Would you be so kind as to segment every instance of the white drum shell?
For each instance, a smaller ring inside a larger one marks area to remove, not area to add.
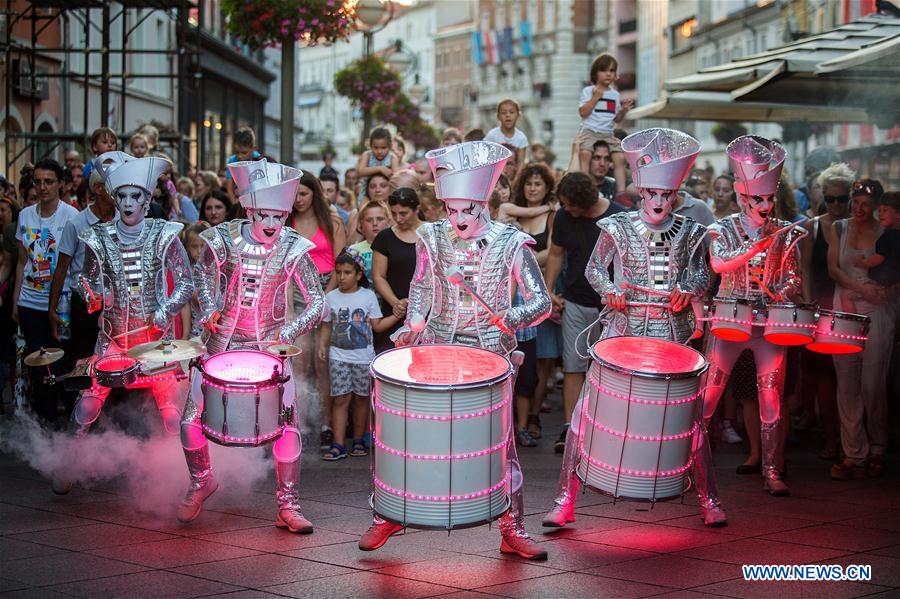
[[[283,387],[283,382],[274,383],[270,380],[253,382],[243,382],[222,388],[223,370],[226,374],[231,366],[244,366],[248,359],[256,361],[269,372],[276,365],[281,372],[281,361],[277,358],[266,353],[249,350],[235,350],[215,355],[201,365],[202,389],[204,408],[202,418],[204,434],[212,441],[222,445],[255,446],[265,444],[280,435],[284,426],[280,421]]]
[[[656,501],[682,495],[686,487],[698,406],[701,375],[681,379],[647,378],[617,371],[594,360],[589,370],[581,423],[581,459],[577,468],[578,477],[588,485],[606,494],[621,498]],[[640,403],[641,399],[658,403]],[[598,390],[597,386],[617,395]],[[671,474],[652,476],[658,472]],[[631,475],[628,471],[645,473]]]
[[[749,338],[752,334],[752,330],[754,319],[753,307],[747,302],[724,298],[715,298],[713,302],[710,331],[719,338],[717,331],[728,330],[737,331],[744,334]],[[722,339],[733,340],[726,336]]]
[[[461,528],[495,520],[508,509],[508,462],[505,448],[511,424],[510,373],[492,383],[458,388],[398,383],[381,377],[373,365],[373,407],[376,443],[373,449],[374,477],[373,509],[382,517],[405,526],[425,528]],[[420,459],[416,456],[450,456],[455,459]],[[474,417],[447,419],[451,414],[456,416],[478,414]],[[466,499],[447,499],[473,494],[478,496]],[[483,453],[475,458],[461,454]],[[436,419],[417,418],[410,415],[429,416]],[[378,481],[395,491],[386,490]]]
[[[809,350],[825,353],[859,353],[864,349],[870,320],[859,315],[847,314],[822,309],[818,315],[813,343],[809,346]],[[843,347],[840,352],[832,351],[837,346]]]
[[[803,345],[812,341],[814,337],[814,331],[816,327],[816,307],[797,304],[784,303],[782,304],[768,304],[767,309],[767,316],[763,335],[768,341],[770,336],[782,334],[801,335],[806,339],[803,343],[797,343],[792,345]]]

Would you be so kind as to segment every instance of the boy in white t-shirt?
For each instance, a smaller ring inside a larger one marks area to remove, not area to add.
[[[582,172],[589,172],[590,161],[594,145],[598,141],[605,141],[609,146],[614,168],[614,174],[618,194],[624,192],[626,187],[625,162],[620,140],[613,135],[615,125],[623,120],[627,112],[634,107],[634,100],[628,99],[622,101],[618,91],[610,87],[617,79],[617,61],[611,54],[602,53],[592,63],[590,69],[590,78],[591,84],[582,90],[579,105],[579,114],[582,118],[581,129],[576,140],[579,146],[579,158]]]
[[[517,164],[524,164],[527,149],[529,145],[527,136],[520,130],[516,128],[516,124],[521,115],[521,109],[518,102],[509,98],[500,101],[497,106],[497,116],[500,126],[493,128],[485,135],[484,140],[514,146],[517,153]]]

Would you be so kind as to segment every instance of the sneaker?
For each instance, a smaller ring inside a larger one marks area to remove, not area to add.
[[[742,438],[737,434],[729,420],[724,420],[722,425],[721,438],[722,441],[729,444],[738,444],[742,443]]]
[[[321,431],[320,438],[320,451],[326,452],[330,450],[334,441],[333,431],[329,428]]]
[[[390,536],[403,529],[402,527],[388,522],[376,522],[371,525],[361,538],[358,544],[359,549],[363,551],[373,551],[383,546]]]
[[[565,448],[567,434],[569,429],[569,424],[564,425],[563,429],[558,439],[554,444],[554,452],[560,454],[564,452]]]
[[[564,527],[568,523],[575,522],[574,503],[565,503],[563,504],[555,503],[553,508],[544,516],[542,523],[543,527],[558,528]]]

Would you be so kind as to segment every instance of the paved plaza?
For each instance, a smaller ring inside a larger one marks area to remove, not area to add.
[[[382,597],[396,599],[419,597],[698,597],[704,595],[740,597],[900,597],[900,479],[895,456],[889,455],[887,475],[883,479],[839,482],[828,479],[828,463],[817,459],[817,435],[800,435],[800,446],[789,449],[790,498],[773,498],[763,492],[758,476],[736,476],[734,469],[745,457],[742,446],[718,447],[715,454],[730,525],[720,529],[703,528],[693,497],[653,506],[619,502],[591,492],[579,495],[576,523],[556,532],[541,528],[541,518],[554,497],[560,457],[551,450],[560,426],[559,416],[545,417],[545,434],[538,449],[519,449],[524,466],[529,530],[551,554],[547,562],[532,562],[500,555],[497,526],[445,533],[408,530],[374,553],[359,552],[355,544],[370,522],[368,458],[350,458],[333,464],[319,461],[315,447],[304,456],[302,493],[304,514],[317,526],[314,535],[293,535],[274,527],[274,475],[239,493],[222,486],[197,521],[182,527],[174,519],[174,506],[158,506],[152,515],[136,508],[141,498],[129,496],[121,479],[74,489],[68,496],[54,496],[47,481],[14,457],[0,454],[0,597],[227,597],[231,599],[262,597]],[[744,582],[740,564],[870,564],[871,582]],[[165,483],[164,495],[178,498],[186,481],[186,470],[176,483]]]

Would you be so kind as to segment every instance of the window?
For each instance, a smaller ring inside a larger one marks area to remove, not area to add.
[[[671,51],[676,52],[690,48],[692,44],[692,38],[697,27],[698,23],[697,18],[689,18],[671,27]]]

